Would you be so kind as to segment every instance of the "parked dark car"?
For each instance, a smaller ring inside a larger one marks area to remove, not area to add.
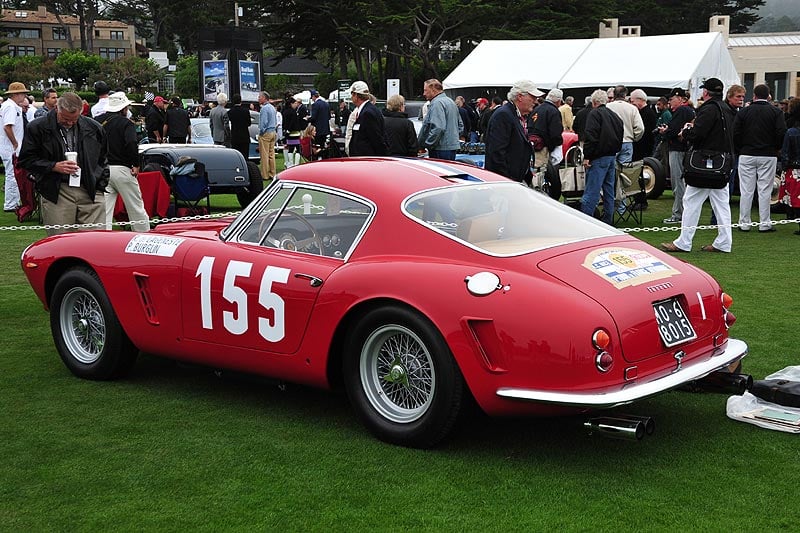
[[[218,145],[176,144],[140,144],[139,151],[141,160],[140,168],[144,170],[161,170],[168,182],[171,168],[177,165],[181,157],[190,157],[204,164],[208,177],[211,194],[236,194],[240,204],[243,208],[263,190],[263,182],[259,168],[254,162],[245,160],[241,153],[236,150]]]

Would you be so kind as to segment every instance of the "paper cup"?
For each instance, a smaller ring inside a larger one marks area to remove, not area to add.
[[[65,152],[66,159],[69,161],[76,162],[77,160],[77,152]]]

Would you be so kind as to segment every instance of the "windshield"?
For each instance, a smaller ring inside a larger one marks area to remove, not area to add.
[[[425,225],[489,254],[507,256],[520,254],[587,239],[623,234],[618,230],[551,199],[540,193],[516,183],[493,183],[489,184],[461,185],[419,193],[407,199],[404,205],[405,212]]]

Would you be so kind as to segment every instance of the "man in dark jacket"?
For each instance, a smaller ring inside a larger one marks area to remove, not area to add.
[[[533,152],[525,125],[527,115],[533,110],[535,98],[542,95],[531,80],[522,80],[515,83],[507,95],[508,102],[494,111],[488,124],[485,141],[485,168],[516,181],[531,185],[532,180],[531,167],[531,160]]]
[[[561,148],[563,142],[562,133],[564,129],[559,108],[562,102],[563,94],[561,90],[554,88],[548,92],[544,102],[536,107],[532,117],[533,127],[530,134],[540,137],[545,147],[535,153],[535,167],[546,167],[549,158],[554,165],[558,165],[564,157]]]
[[[353,131],[349,145],[349,156],[387,155],[388,149],[386,139],[384,119],[377,107],[371,103],[369,89],[366,83],[362,81],[357,81],[352,84],[350,89],[352,101],[356,108],[353,112],[356,116],[353,126]]]
[[[317,90],[312,89],[310,94],[313,102],[311,106],[311,112],[307,122],[316,126],[316,133],[314,143],[323,148],[327,143],[330,132],[330,108],[328,103],[325,99],[321,98]]]
[[[669,150],[669,164],[671,184],[674,196],[673,205],[671,216],[664,220],[664,224],[679,224],[682,218],[683,210],[683,196],[685,188],[685,184],[683,179],[684,161],[685,154],[688,147],[681,135],[684,126],[694,119],[694,111],[688,103],[689,94],[681,88],[675,88],[669,94],[669,104],[672,115],[669,124],[660,126],[659,131],[668,142]]]
[[[683,213],[680,236],[672,242],[660,244],[663,250],[673,252],[691,252],[693,239],[700,216],[703,203],[708,198],[718,222],[718,235],[712,244],[702,246],[700,250],[714,252],[730,252],[732,245],[730,198],[727,179],[712,183],[699,181],[689,174],[685,176],[686,185],[683,197]],[[723,84],[718,78],[709,78],[702,84],[704,102],[697,111],[693,126],[684,131],[683,137],[694,149],[698,149],[730,153],[732,148],[732,127],[735,117],[732,108],[723,102]]]
[[[164,126],[166,122],[166,101],[160,96],[156,96],[153,102],[153,106],[149,110],[146,115],[145,124],[148,137],[149,144],[165,142],[164,130]]]
[[[587,169],[584,193],[581,199],[581,211],[592,217],[598,204],[601,188],[603,195],[603,207],[602,221],[608,224],[612,224],[614,211],[616,178],[616,156],[622,145],[624,130],[622,121],[617,114],[607,109],[605,105],[608,101],[607,92],[599,89],[591,94],[592,109],[587,118],[584,145],[584,165]]]
[[[740,201],[739,228],[741,232],[750,230],[752,202],[754,193],[757,189],[759,213],[759,232],[771,232],[776,231],[771,222],[770,213],[770,202],[777,162],[777,156],[781,148],[786,128],[784,114],[780,109],[771,105],[769,101],[769,88],[761,83],[753,88],[754,99],[751,104],[738,112],[734,124],[734,137],[739,158],[738,170],[740,185]]]
[[[19,158],[19,166],[35,176],[36,188],[42,198],[42,217],[46,226],[73,224],[93,224],[88,229],[100,229],[105,223],[105,205],[103,192],[108,179],[107,174],[105,141],[103,127],[92,119],[81,115],[83,103],[79,95],[67,92],[57,99],[56,113],[50,113],[31,122],[25,133]],[[77,152],[77,161],[69,161],[64,155],[68,152]],[[71,230],[47,228],[48,235],[53,235]]]
[[[111,231],[114,212],[118,195],[122,199],[134,231],[145,232],[150,230],[149,217],[145,208],[138,179],[139,167],[138,142],[135,125],[127,117],[128,108],[131,103],[124,92],[115,92],[109,96],[104,115],[103,125],[106,135],[107,154],[109,169],[109,181],[105,196],[105,212],[106,229]]]
[[[413,124],[409,121],[408,116],[405,112],[405,101],[402,95],[392,95],[387,100],[386,107],[383,111],[385,129],[389,143],[388,155],[416,157],[418,152],[417,136]]]

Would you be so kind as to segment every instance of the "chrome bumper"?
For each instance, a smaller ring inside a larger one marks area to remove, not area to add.
[[[678,371],[650,381],[639,383],[635,381],[625,385],[618,389],[605,392],[584,393],[564,391],[554,391],[514,388],[499,388],[496,393],[499,397],[564,406],[590,408],[609,408],[629,403],[670,390],[691,381],[699,379],[715,371],[726,367],[747,355],[749,349],[744,341],[729,338],[725,349],[707,360],[684,366]]]

